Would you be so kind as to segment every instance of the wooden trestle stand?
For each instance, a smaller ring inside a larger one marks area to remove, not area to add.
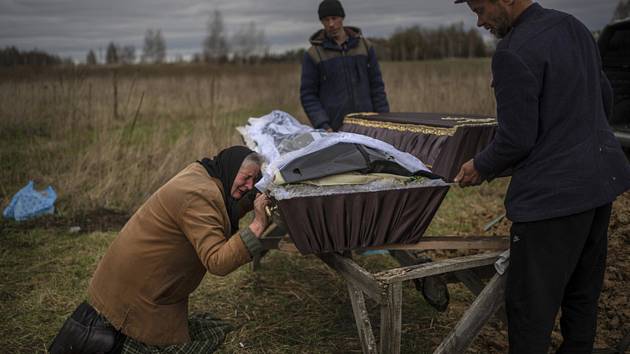
[[[369,249],[387,249],[402,263],[408,265],[375,273],[370,273],[353,261],[350,254],[327,253],[318,255],[320,259],[345,279],[347,285],[363,353],[400,354],[401,333],[402,282],[439,275],[444,277],[450,283],[462,283],[477,297],[451,332],[434,351],[435,354],[464,353],[489,319],[498,312],[498,317],[504,321],[505,315],[503,310],[506,275],[499,275],[494,269],[494,264],[499,257],[510,245],[507,237],[490,236],[486,237],[436,237],[426,236],[419,243],[410,245],[388,245]],[[472,250],[474,249],[486,252],[472,255],[417,264],[408,250]],[[380,306],[380,340],[377,342],[369,319],[365,301],[365,294]],[[289,252],[297,252],[295,246],[285,238],[268,237],[262,240],[266,248],[273,248]],[[487,283],[482,282],[483,275],[491,278]],[[254,270],[259,260],[254,260]]]
[[[388,244],[368,249],[388,249],[404,266],[372,274],[354,262],[349,254],[319,253],[317,249],[309,249],[346,280],[358,331],[364,353],[400,353],[401,327],[402,281],[441,275],[449,282],[461,282],[477,296],[453,330],[433,353],[462,353],[466,350],[488,320],[502,307],[504,300],[505,276],[498,275],[494,270],[493,264],[502,252],[509,248],[508,237],[437,237],[423,236],[417,244]],[[341,131],[364,135],[387,142],[402,151],[412,154],[431,167],[432,171],[450,181],[456,176],[462,164],[472,158],[491,142],[498,122],[493,117],[453,114],[404,112],[400,113],[359,113],[346,116]],[[417,264],[410,250],[479,250],[485,253]],[[371,327],[365,302],[365,294],[379,304],[381,313],[380,340],[377,342]],[[268,238],[264,240],[267,249],[276,248],[281,250],[297,252],[295,245],[284,239]],[[432,217],[448,189],[444,189],[441,195],[433,197],[438,202],[425,212]],[[254,259],[253,267],[257,266],[259,259]],[[486,284],[481,278],[491,278]],[[498,318],[505,319],[504,312]],[[480,277],[481,272],[488,277]]]

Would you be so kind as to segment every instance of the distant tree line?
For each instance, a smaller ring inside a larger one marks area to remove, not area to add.
[[[432,29],[428,29],[417,26],[397,29],[388,39],[370,39],[376,48],[377,54],[381,60],[402,61],[424,60],[448,58],[467,58],[488,56],[491,51],[477,30],[473,29],[465,30],[463,23]]]
[[[468,58],[489,56],[493,50],[493,43],[487,44],[476,29],[465,29],[463,23],[435,28],[425,28],[418,26],[399,28],[388,38],[370,38],[380,60],[400,61],[423,60],[449,58]],[[258,28],[256,23],[252,22],[242,25],[231,37],[227,34],[222,14],[219,10],[215,10],[209,17],[206,27],[206,34],[201,43],[201,51],[190,58],[191,62],[204,63],[225,63],[230,62],[245,63],[301,61],[304,55],[305,48],[290,50],[280,54],[270,53],[264,30]],[[91,48],[86,55],[85,60],[86,65],[109,64],[162,63],[166,61],[167,55],[166,42],[160,29],[147,29],[144,36],[142,52],[139,56],[134,45],[121,45],[112,41],[107,46],[104,58],[97,55]],[[35,65],[54,65],[66,63],[73,63],[71,59],[49,54],[39,50],[21,51],[14,47],[0,48],[0,66]],[[630,0],[620,0],[613,15],[613,20],[630,17]],[[180,54],[177,61],[184,61]]]
[[[398,61],[436,59],[451,57],[480,57],[488,55],[488,51],[482,38],[475,29],[464,30],[463,23],[435,29],[427,29],[417,26],[397,29],[390,38],[371,38],[380,59]],[[254,22],[246,23],[229,38],[226,33],[221,12],[216,10],[207,22],[207,33],[201,44],[202,52],[192,55],[191,62],[223,63],[231,62],[240,63],[277,62],[301,61],[305,52],[304,48],[287,51],[281,54],[271,53],[263,30],[258,28]],[[138,55],[133,45],[121,45],[112,41],[106,46],[104,58],[97,55],[92,48],[86,53],[85,64],[90,65],[106,64],[110,65],[144,63],[164,63],[167,56],[166,42],[160,29],[147,29],[144,36],[142,52]],[[12,46],[0,51],[0,66],[33,65],[54,65],[73,62],[69,59],[65,59],[37,50],[22,52]],[[180,56],[179,61],[184,61]]]
[[[463,23],[429,29],[418,26],[397,29],[389,38],[369,38],[375,47],[379,59],[397,61],[422,60],[459,57],[466,58],[487,56],[492,52],[476,29],[465,30]],[[210,16],[206,25],[206,34],[201,44],[201,52],[195,54],[189,59],[193,63],[248,63],[301,61],[305,52],[304,48],[289,51],[279,54],[269,52],[269,46],[264,31],[252,22],[243,25],[229,37],[226,31],[222,13],[216,9]],[[163,63],[166,57],[166,45],[160,30],[148,30],[145,34],[143,51],[139,62],[150,63]],[[111,42],[106,49],[105,64],[127,64],[136,62],[135,48],[128,46],[123,47]],[[86,63],[91,66],[97,63],[94,51],[89,51],[86,58]]]
[[[56,65],[69,62],[72,62],[71,59],[64,59],[58,56],[49,54],[41,50],[19,51],[16,47],[12,46],[0,50],[0,66],[9,67],[27,65],[35,66]]]
[[[463,23],[432,29],[427,29],[416,26],[397,29],[390,38],[371,38],[370,41],[375,45],[377,54],[380,59],[398,61],[436,59],[454,57],[480,57],[487,56],[490,51],[478,31],[474,29],[465,30]],[[304,49],[291,50],[281,54],[270,54],[268,45],[263,31],[257,29],[255,23],[250,23],[242,28],[229,40],[225,32],[223,18],[220,11],[216,10],[207,23],[207,34],[202,44],[202,53],[196,54],[192,60],[196,62],[226,62],[230,60],[238,62],[273,61],[298,61],[302,59],[304,54]]]

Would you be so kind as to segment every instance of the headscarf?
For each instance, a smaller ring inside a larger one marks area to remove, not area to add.
[[[232,186],[244,159],[254,151],[242,146],[233,146],[223,150],[216,156],[213,159],[205,158],[197,162],[203,165],[210,176],[220,180],[224,191],[224,200],[231,226],[231,230],[230,235],[234,234],[239,228],[239,218],[240,214],[237,200],[231,196],[231,192]]]

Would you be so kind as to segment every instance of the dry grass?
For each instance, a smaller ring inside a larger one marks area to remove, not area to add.
[[[4,199],[30,178],[54,185],[60,192],[60,207],[67,212],[100,206],[127,209],[137,207],[149,194],[190,161],[213,154],[221,148],[241,142],[233,127],[244,122],[249,116],[262,114],[274,108],[296,112],[297,93],[290,90],[297,85],[297,66],[278,65],[271,67],[254,67],[244,71],[226,74],[217,69],[197,74],[184,72],[166,76],[147,76],[142,72],[128,73],[124,76],[113,71],[106,75],[93,75],[76,72],[61,72],[43,79],[7,80],[0,82],[0,107],[3,167],[0,177],[4,186],[3,195]]]
[[[264,260],[261,272],[253,273],[246,265],[224,278],[208,275],[191,297],[190,308],[192,312],[211,312],[237,326],[220,349],[221,353],[358,353],[360,349],[346,288],[340,277],[313,256],[305,257],[272,251]],[[41,353],[76,305],[86,297],[85,291],[91,274],[116,233],[69,234],[66,228],[23,230],[15,225],[0,222],[0,309],[0,347],[7,353]],[[629,266],[627,250],[630,222],[627,211],[630,206],[630,193],[626,193],[615,205],[611,225],[609,264],[600,306],[597,347],[612,346],[628,333],[623,324],[630,318],[627,303],[630,284],[627,280]],[[428,306],[415,290],[411,282],[405,282],[403,295],[402,353],[431,353],[473,300],[471,295],[460,286],[450,285],[451,305],[446,313],[438,313]],[[457,234],[482,233],[488,210],[500,209],[500,194],[505,182],[483,186],[480,194],[471,189],[452,189],[431,226],[429,233]],[[507,338],[504,326],[493,320],[481,333],[468,353],[484,354],[505,352]],[[390,257],[382,256],[356,257],[361,265],[373,271],[395,265]],[[378,306],[368,301],[373,327],[378,331]],[[505,233],[510,223],[502,222],[494,232]],[[461,222],[448,223],[450,213],[459,214]],[[555,346],[560,342],[557,328],[553,337]],[[432,257],[443,257],[448,255],[432,253]]]
[[[273,65],[240,67],[168,66],[159,70],[153,67],[99,69],[95,70],[58,70],[47,72],[0,72],[0,159],[0,196],[4,202],[29,179],[54,185],[60,194],[59,206],[62,211],[73,213],[86,208],[104,207],[133,210],[151,193],[190,161],[213,154],[223,147],[241,142],[234,128],[251,116],[259,116],[275,109],[284,110],[305,121],[299,102],[299,64],[273,64]],[[488,84],[488,66],[486,61],[449,61],[412,63],[384,63],[383,69],[392,109],[396,111],[443,111],[491,114],[494,110],[493,101]]]
[[[264,115],[273,109],[282,109],[305,121],[298,99],[299,65],[277,64],[254,67],[164,66],[33,71],[0,71],[0,206],[4,206],[15,192],[30,179],[53,185],[61,196],[56,205],[66,217],[102,207],[133,211],[158,187],[189,162],[241,141],[233,127],[244,123],[248,117]],[[210,311],[238,325],[220,351],[226,353],[341,353],[360,352],[346,288],[338,276],[316,259],[273,252],[263,260],[263,271],[254,274],[245,266],[225,278],[208,276],[191,298],[192,312]],[[0,347],[2,352],[19,353],[43,352],[65,318],[85,296],[87,281],[116,233],[69,234],[66,227],[25,229],[0,220]],[[412,63],[382,63],[382,67],[392,111],[446,111],[456,113],[492,114],[496,110],[489,85],[489,64],[487,60],[450,60]],[[483,225],[501,213],[506,181],[497,181],[476,189],[452,189],[431,225],[428,234],[483,234]],[[459,286],[451,287],[452,307],[440,315],[427,306],[409,282],[404,289],[402,353],[425,353],[433,350],[473,298]],[[628,330],[611,324],[629,319],[611,309],[602,312],[598,343],[611,345]],[[505,331],[494,324],[486,329],[470,352],[489,353],[505,350]],[[627,277],[617,264],[602,297],[608,299],[605,308],[627,294]],[[383,256],[360,257],[358,261],[372,270],[392,265],[391,258]],[[615,207],[616,215],[627,215],[629,195]],[[628,218],[619,217],[617,236],[628,230]],[[492,233],[505,234],[510,224],[504,220]],[[628,247],[626,237],[615,244]],[[622,251],[613,259],[627,260]],[[434,257],[449,256],[445,252]]]
[[[226,277],[207,276],[191,297],[190,308],[192,312],[210,312],[237,325],[237,330],[230,334],[221,349],[220,353],[360,353],[360,348],[346,287],[339,276],[315,257],[272,252],[263,260],[261,272],[252,273],[247,265]],[[2,241],[0,245],[0,311],[0,346],[12,353],[30,353],[43,351],[65,319],[78,303],[85,299],[88,281],[99,260],[116,234],[97,232],[85,234],[69,234],[66,227],[26,230],[15,224],[0,222]],[[444,314],[438,313],[425,303],[410,281],[404,285],[403,330],[402,353],[430,353],[451,328],[467,305],[472,302],[472,296],[460,286],[450,286],[453,306]],[[480,194],[471,189],[455,189],[447,198],[443,207],[436,216],[429,230],[430,234],[457,234],[480,233],[487,218],[488,208],[499,210],[504,181],[497,184],[482,186]],[[391,257],[377,255],[356,258],[361,265],[373,271],[396,265]],[[379,326],[377,304],[367,301],[376,334]],[[463,222],[452,223],[447,220],[463,205],[470,205],[461,213]],[[17,330],[20,336],[8,335]],[[446,254],[434,254],[436,258]]]

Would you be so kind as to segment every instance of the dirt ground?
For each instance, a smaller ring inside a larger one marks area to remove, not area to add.
[[[30,220],[23,221],[19,223],[12,222],[10,223],[0,223],[0,228],[4,228],[8,231],[24,231],[38,228],[45,229],[56,229],[60,231],[67,231],[72,228],[76,233],[89,233],[99,231],[117,231],[121,229],[130,217],[128,213],[120,211],[103,208],[99,208],[91,211],[69,217],[57,214],[45,216]]]
[[[599,303],[598,326],[595,347],[600,349],[617,347],[622,340],[630,341],[630,192],[627,192],[618,198],[614,205],[609,228],[609,240],[607,266],[602,294]],[[495,320],[485,327],[479,337],[474,343],[472,352],[479,353],[507,353],[507,331],[504,325]],[[557,323],[551,339],[555,348],[562,342],[559,327]],[[509,222],[503,222],[498,227],[498,234],[509,234]],[[630,352],[628,347],[626,352]]]
[[[627,342],[630,335],[630,298],[630,252],[628,252],[630,243],[630,192],[619,197],[614,206],[609,229],[609,252],[603,292],[600,299],[597,336],[595,347],[601,349],[617,347],[625,338]],[[106,209],[97,209],[84,214],[71,217],[57,216],[49,216],[21,223],[4,223],[0,225],[8,231],[12,230],[19,231],[38,228],[55,229],[62,231],[67,231],[78,226],[80,230],[76,233],[89,233],[97,231],[118,231],[130,217],[128,213]],[[507,330],[505,325],[497,320],[493,320],[485,327],[468,352],[473,353],[507,353]],[[449,327],[454,325],[469,304],[457,301],[452,301],[444,322]],[[510,223],[504,219],[495,228],[493,233],[500,234],[509,234]],[[558,324],[552,336],[553,346],[557,347],[561,340]],[[601,351],[601,353],[618,353],[615,351]]]

